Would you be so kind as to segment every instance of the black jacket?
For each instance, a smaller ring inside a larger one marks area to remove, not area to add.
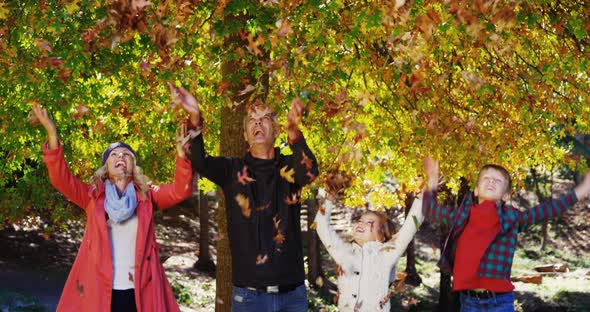
[[[304,139],[291,145],[292,155],[281,155],[279,149],[275,149],[275,158],[270,160],[253,158],[248,152],[244,158],[213,157],[206,155],[202,135],[192,138],[190,156],[194,170],[221,187],[225,194],[229,241],[232,258],[232,278],[235,286],[254,286],[289,285],[304,281],[305,277],[300,219],[301,202],[300,197],[301,188],[312,181],[318,174],[317,162]]]

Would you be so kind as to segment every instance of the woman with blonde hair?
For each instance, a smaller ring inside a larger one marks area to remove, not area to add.
[[[86,212],[86,228],[79,250],[70,272],[56,311],[180,311],[160,260],[159,247],[156,241],[153,219],[154,210],[166,209],[190,197],[192,193],[192,170],[184,147],[189,137],[185,135],[185,128],[177,141],[176,171],[173,184],[152,186],[136,164],[136,154],[132,147],[122,142],[111,143],[102,155],[102,164],[87,184],[71,174],[64,157],[63,148],[58,139],[56,128],[45,109],[35,102],[32,113],[47,132],[48,140],[43,146],[43,159],[48,169],[50,179],[55,188]]]

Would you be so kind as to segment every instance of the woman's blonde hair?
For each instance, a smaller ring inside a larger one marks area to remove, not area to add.
[[[145,196],[148,190],[151,183],[150,179],[142,173],[142,169],[136,165],[136,161],[134,156],[133,161],[133,182],[139,189],[142,196]],[[93,191],[97,189],[99,182],[103,184],[105,180],[109,178],[107,164],[105,164],[97,170],[94,174],[90,179],[90,183],[93,187]]]

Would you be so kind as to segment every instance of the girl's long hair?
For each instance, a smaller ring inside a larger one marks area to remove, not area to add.
[[[389,241],[397,236],[395,225],[385,212],[372,210],[370,210],[364,213],[370,213],[374,215],[378,218],[380,226],[379,231],[383,238],[384,243],[385,242]]]
[[[142,169],[136,165],[135,157],[134,159],[133,164],[133,176],[132,180],[135,186],[139,188],[141,195],[144,196],[147,192],[151,183],[150,179],[142,173]],[[90,183],[93,187],[93,191],[97,190],[99,183],[104,183],[105,180],[109,178],[108,173],[107,162],[103,166],[98,169],[90,179]]]

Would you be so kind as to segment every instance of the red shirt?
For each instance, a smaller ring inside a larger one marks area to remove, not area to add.
[[[453,287],[454,291],[472,289],[485,289],[496,292],[508,292],[513,290],[514,286],[509,280],[481,277],[477,275],[477,270],[483,255],[498,233],[500,229],[500,220],[496,208],[495,203],[491,201],[484,201],[483,203],[473,206],[469,213],[470,214],[468,222],[463,232],[458,239],[453,272],[454,280]]]

